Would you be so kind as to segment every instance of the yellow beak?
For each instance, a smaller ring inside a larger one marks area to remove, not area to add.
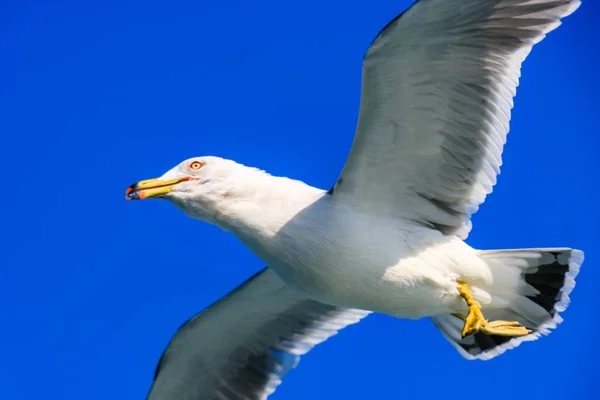
[[[142,200],[148,198],[162,198],[166,194],[172,192],[172,189],[176,184],[193,179],[191,178],[184,178],[171,179],[167,180],[155,179],[143,180],[128,187],[125,194],[126,200]]]

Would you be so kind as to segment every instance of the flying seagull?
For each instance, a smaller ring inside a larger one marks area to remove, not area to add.
[[[364,57],[360,112],[353,145],[337,184],[328,191],[217,157],[196,157],[186,160],[156,179],[142,181],[127,188],[126,199],[166,198],[191,217],[215,224],[236,236],[269,266],[183,325],[174,336],[159,361],[149,400],[264,399],[275,390],[284,375],[314,346],[373,311],[411,320],[429,316],[452,346],[466,359],[490,359],[526,341],[535,340],[557,326],[562,320],[559,314],[566,309],[584,255],[580,250],[564,248],[481,251],[464,243],[471,228],[470,218],[495,185],[522,63],[535,44],[580,6],[579,0],[421,0],[390,22],[377,36]]]

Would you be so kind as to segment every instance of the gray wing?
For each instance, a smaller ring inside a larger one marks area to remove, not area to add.
[[[148,395],[148,400],[245,400],[264,399],[274,391],[286,373],[297,365],[301,356],[311,350],[315,345],[324,341],[346,326],[357,322],[370,313],[366,311],[338,308],[307,299],[289,289],[269,268],[265,268],[242,284],[220,300],[182,325],[171,340],[158,363],[153,384]]]
[[[548,33],[560,25],[560,19],[574,12],[580,4],[580,0],[421,0],[386,26],[368,49],[363,64],[363,79],[359,120],[351,152],[338,182],[331,192],[335,198],[365,212],[407,218],[437,228],[445,234],[466,238],[471,226],[470,217],[493,189],[501,163],[501,155],[508,131],[511,111],[522,64],[534,45]]]

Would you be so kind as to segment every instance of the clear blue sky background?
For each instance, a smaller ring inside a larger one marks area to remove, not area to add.
[[[211,304],[264,265],[230,234],[190,219],[165,201],[125,202],[124,189],[134,181],[157,176],[189,156],[218,155],[327,188],[334,184],[352,142],[359,103],[362,55],[378,30],[412,2],[404,0],[348,1],[343,0],[180,2],[128,0],[78,1],[4,0],[0,1],[0,165],[2,172],[0,266],[0,344],[0,399],[142,399],[147,393],[158,358],[175,329],[186,319]],[[598,188],[600,141],[598,134],[599,51],[598,4],[588,1],[556,31],[534,49],[524,66],[499,184],[474,219],[475,228],[468,242],[482,249],[565,245],[584,249],[587,256],[563,324],[552,335],[509,352],[491,362],[464,361],[427,320],[407,321],[376,315],[348,329],[307,355],[274,395],[272,399],[393,398],[456,398],[469,388],[491,400],[513,395],[526,399],[600,398],[597,372],[599,323]]]

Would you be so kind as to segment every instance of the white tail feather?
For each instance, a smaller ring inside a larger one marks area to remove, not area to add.
[[[491,294],[498,297],[496,304],[503,304],[502,308],[492,305],[482,310],[487,320],[515,320],[533,331],[530,335],[514,338],[477,333],[464,339],[460,338],[463,321],[449,314],[432,317],[432,320],[446,338],[466,359],[491,359],[516,346],[525,341],[531,341],[548,334],[562,322],[561,312],[565,311],[570,302],[569,296],[575,285],[575,280],[584,259],[583,251],[565,248],[549,248],[547,249],[527,249],[482,251],[477,254],[489,264],[495,277],[504,277],[516,273],[518,278],[514,285],[503,285],[495,292],[490,290]]]

